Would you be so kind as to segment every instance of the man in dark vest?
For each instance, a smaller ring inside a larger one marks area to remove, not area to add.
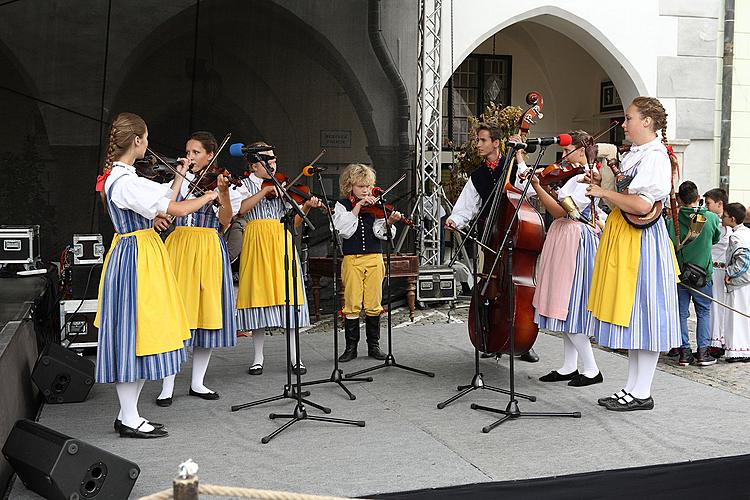
[[[469,225],[472,219],[479,216],[478,232],[481,236],[491,203],[488,203],[493,191],[494,186],[500,181],[503,159],[500,153],[500,145],[502,138],[502,131],[498,126],[482,123],[477,128],[477,146],[479,154],[483,160],[481,165],[473,171],[454,206],[453,211],[445,223],[446,229],[450,230],[463,229]],[[520,359],[530,362],[536,362],[540,359],[532,348],[529,352],[521,355]],[[516,151],[516,161],[519,172],[527,169],[521,151]],[[520,136],[512,136],[509,140],[521,141]]]

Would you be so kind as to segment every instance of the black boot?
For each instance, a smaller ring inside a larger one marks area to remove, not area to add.
[[[357,358],[357,345],[360,339],[359,318],[352,319],[346,318],[345,321],[345,337],[346,345],[345,350],[338,359],[341,362],[347,362]]]
[[[368,346],[368,356],[378,360],[386,360],[386,354],[381,351],[379,347],[380,329],[379,322],[380,324],[380,316],[366,316],[366,338]]]

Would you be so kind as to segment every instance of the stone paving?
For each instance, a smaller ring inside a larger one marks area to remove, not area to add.
[[[748,398],[750,398],[750,363],[727,363],[721,358],[715,365],[704,367],[693,365],[684,368],[678,365],[675,358],[670,358],[662,353],[658,368],[666,372],[697,382]],[[422,325],[434,324],[439,325],[449,321],[465,323],[468,315],[468,298],[459,297],[452,308],[446,303],[435,303],[427,304],[425,308],[415,310],[413,324],[409,318],[409,310],[404,304],[394,308],[392,314],[392,323],[394,328],[401,328],[409,324]],[[329,314],[323,316],[321,320],[308,329],[304,333],[311,334],[332,331],[332,318]],[[692,345],[695,349],[695,319],[692,315],[689,321]],[[380,325],[385,335],[385,315]],[[543,331],[548,335],[559,336],[555,333]],[[343,348],[343,335],[339,338]],[[594,346],[609,351],[607,347]],[[339,329],[344,328],[339,322]],[[540,355],[545,356],[542,351]]]

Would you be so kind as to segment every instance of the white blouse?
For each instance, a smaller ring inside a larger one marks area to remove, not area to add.
[[[154,219],[157,214],[165,214],[169,205],[172,192],[171,188],[137,175],[134,167],[122,162],[114,162],[110,174],[105,183],[104,189],[113,203],[119,208],[126,210],[131,210],[149,219]],[[110,191],[110,186],[120,177],[126,177],[117,182]]]
[[[651,204],[666,199],[671,191],[672,181],[672,172],[671,163],[666,148],[658,137],[650,142],[639,146],[631,146],[630,152],[625,155],[620,168],[624,175],[632,175],[627,172],[637,166],[637,172],[628,187],[628,193],[639,195]]]

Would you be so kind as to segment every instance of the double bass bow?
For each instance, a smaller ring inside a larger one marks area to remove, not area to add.
[[[487,246],[498,251],[493,260],[486,259],[476,282],[476,291],[471,301],[469,315],[469,336],[473,345],[479,350],[486,353],[508,353],[512,345],[513,354],[521,354],[529,351],[535,342],[538,331],[534,318],[533,297],[535,289],[535,275],[536,263],[544,242],[545,232],[542,216],[525,198],[525,192],[520,191],[511,184],[510,179],[513,168],[513,154],[508,155],[503,172],[493,193],[492,203],[481,240],[481,246]],[[530,106],[519,118],[516,129],[524,138],[537,118],[542,118],[543,98],[539,92],[530,92],[525,99]]]

